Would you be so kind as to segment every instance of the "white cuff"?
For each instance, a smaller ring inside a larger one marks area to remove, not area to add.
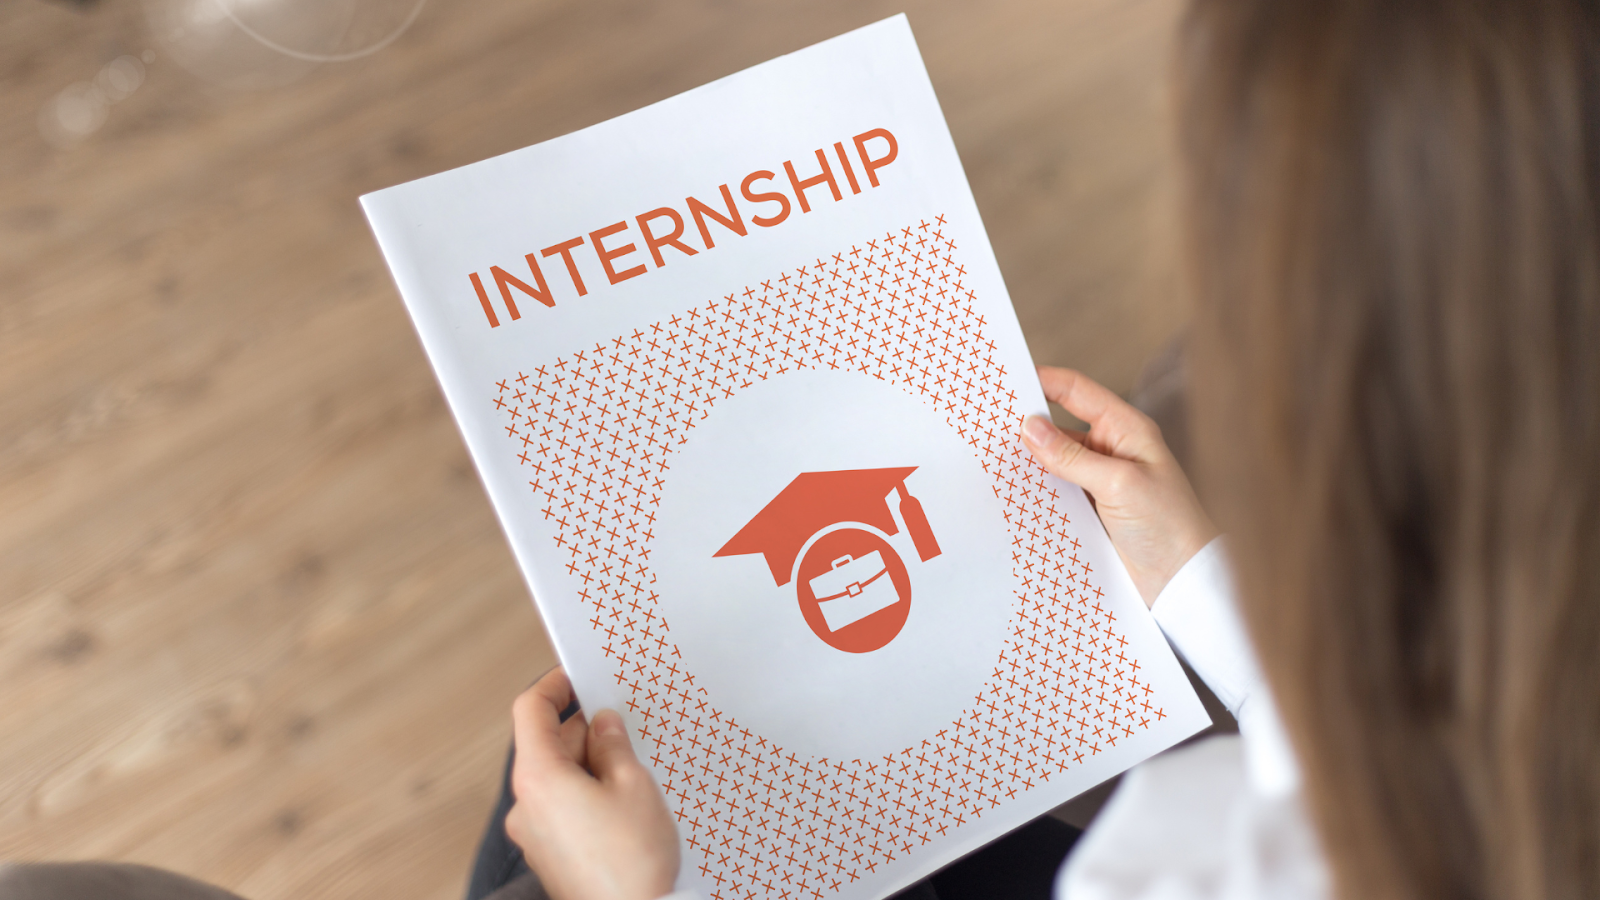
[[[1221,538],[1215,539],[1194,555],[1171,579],[1152,606],[1152,614],[1171,643],[1237,719],[1246,702],[1261,688],[1262,680],[1249,639],[1235,607],[1234,588],[1227,566]]]
[[[660,900],[702,900],[702,896],[697,890],[691,889],[681,889],[657,899]]]
[[[1222,538],[1216,538],[1194,556],[1174,576],[1151,607],[1153,615],[1171,643],[1238,721],[1253,785],[1267,794],[1285,793],[1298,788],[1298,769],[1246,630],[1237,610],[1235,588],[1228,568]]]

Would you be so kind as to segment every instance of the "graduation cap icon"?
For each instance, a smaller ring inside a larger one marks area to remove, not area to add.
[[[730,539],[714,557],[761,553],[778,587],[794,582],[802,613],[816,635],[830,645],[849,652],[869,652],[887,644],[899,633],[910,611],[911,579],[899,554],[885,536],[898,534],[902,523],[922,563],[942,553],[919,500],[910,494],[904,481],[917,467],[908,467],[805,472],[797,476]]]

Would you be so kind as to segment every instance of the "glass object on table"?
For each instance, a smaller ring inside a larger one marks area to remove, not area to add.
[[[164,54],[206,81],[228,88],[259,89],[275,87],[294,81],[322,63],[351,61],[373,54],[397,40],[416,19],[427,0],[144,0],[145,13],[155,42]]]

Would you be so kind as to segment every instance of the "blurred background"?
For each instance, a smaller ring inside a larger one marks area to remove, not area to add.
[[[554,661],[529,598],[358,207],[359,194],[553,138],[897,12],[908,12],[1036,359],[1079,367],[1122,392],[1183,323],[1173,272],[1166,62],[1179,8],[1176,0],[684,0],[103,0],[93,3],[10,0],[0,5],[0,860],[104,858],[167,866],[255,898],[457,898],[499,780],[513,696]]]

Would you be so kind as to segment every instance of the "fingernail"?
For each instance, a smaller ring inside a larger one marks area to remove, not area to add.
[[[606,709],[599,712],[596,716],[592,727],[597,735],[606,736],[612,736],[626,733],[620,714],[612,710]]]
[[[1030,415],[1024,418],[1022,427],[1023,433],[1028,440],[1036,445],[1043,447],[1048,447],[1059,433],[1051,423],[1041,416],[1035,415]]]

